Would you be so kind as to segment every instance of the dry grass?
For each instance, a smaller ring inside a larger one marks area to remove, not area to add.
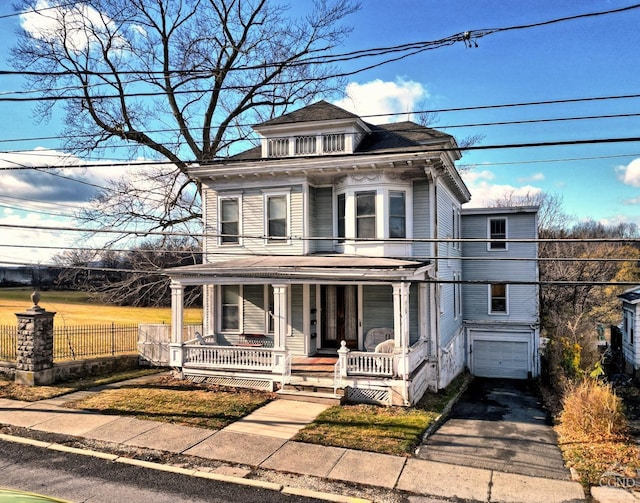
[[[36,386],[32,387],[16,384],[11,380],[0,378],[0,398],[4,398],[31,402],[48,399],[67,394],[77,391],[147,375],[153,374],[159,372],[156,370],[141,369],[121,372],[113,374],[83,379],[78,381],[70,382],[47,386]]]
[[[597,484],[602,474],[613,467],[626,470],[633,474],[640,468],[640,451],[628,436],[628,428],[622,402],[609,385],[603,385],[592,379],[586,379],[568,388],[563,401],[563,407],[556,430],[559,437],[559,444],[567,465],[576,468],[584,483]]]
[[[331,407],[319,415],[316,420],[298,433],[293,440],[312,443],[396,455],[409,455],[417,444],[426,430],[441,413],[446,404],[457,393],[464,382],[464,376],[460,376],[444,391],[436,394],[427,392],[421,401],[414,407],[390,407],[370,405],[348,405]]]
[[[97,303],[86,293],[76,292],[45,291],[41,293],[40,305],[47,310],[57,312],[54,321],[58,327],[62,324],[73,325],[86,325],[116,322],[120,324],[139,323],[171,323],[171,313],[170,308],[138,308],[106,305]],[[15,313],[23,311],[32,305],[30,298],[31,288],[8,288],[0,290],[0,325],[9,325],[17,323]],[[200,308],[187,308],[185,312],[185,324],[192,324],[202,323],[202,312]]]
[[[153,420],[206,428],[219,429],[237,420],[270,401],[274,397],[268,393],[194,384],[168,378],[159,378],[159,380],[144,386],[126,387],[104,391],[86,399],[72,402],[64,405],[73,408],[77,408],[107,414],[133,416],[139,419]]]

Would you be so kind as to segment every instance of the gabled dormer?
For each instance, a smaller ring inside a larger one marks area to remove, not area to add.
[[[278,158],[302,156],[341,154],[353,154],[360,142],[370,130],[369,126],[356,115],[325,101],[320,101],[309,106],[270,120],[256,126],[253,129],[261,135],[262,158]]]

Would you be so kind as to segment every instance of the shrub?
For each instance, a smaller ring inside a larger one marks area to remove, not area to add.
[[[587,378],[568,386],[563,399],[563,407],[556,430],[559,436],[559,444],[567,465],[576,469],[585,483],[597,484],[601,476],[613,467],[629,470],[633,474],[640,466],[639,450],[628,437],[628,425],[621,399],[613,391],[610,385],[600,383],[594,379]]]
[[[577,441],[588,440],[596,442],[601,441],[619,440],[626,438],[628,427],[621,399],[614,393],[610,385],[600,383],[593,379],[585,379],[569,387],[563,399],[563,408],[560,418],[560,426],[569,440]]]

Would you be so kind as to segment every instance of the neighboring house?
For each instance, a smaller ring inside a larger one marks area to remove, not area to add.
[[[463,309],[468,353],[468,368],[476,376],[524,379],[539,375],[540,369],[539,301],[537,245],[530,240],[537,235],[537,207],[519,207],[515,208],[494,208],[464,209],[462,213],[462,235],[464,239],[494,238],[490,241],[463,242],[462,276],[465,281],[462,288]]]
[[[496,356],[507,377],[537,376],[538,312],[536,262],[495,261],[506,258],[536,258],[536,208],[519,209],[461,210],[471,196],[454,165],[461,154],[452,136],[411,122],[373,125],[346,111],[323,101],[255,126],[262,145],[227,159],[191,168],[188,174],[202,184],[205,237],[203,245],[204,264],[166,270],[172,281],[172,324],[171,365],[180,369],[185,378],[274,389],[286,384],[320,383],[319,379],[291,372],[292,363],[327,354],[337,361],[329,386],[344,389],[348,399],[406,405],[416,403],[427,389],[439,390],[470,365],[491,376],[490,364],[478,361],[479,348]],[[203,334],[184,342],[183,290],[191,285],[204,287]],[[484,252],[462,242],[461,237],[480,238]],[[498,287],[489,299],[488,279],[504,287],[500,298]],[[528,238],[529,243],[505,244],[510,237]],[[464,285],[467,273],[485,285]],[[531,282],[526,288],[507,282],[518,280]],[[526,359],[517,343],[526,344]],[[518,356],[508,360],[511,348]]]
[[[635,375],[640,369],[640,343],[638,340],[638,328],[640,325],[640,286],[629,289],[617,297],[622,300],[622,352],[626,367]]]

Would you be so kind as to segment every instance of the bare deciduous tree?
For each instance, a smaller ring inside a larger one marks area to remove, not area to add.
[[[72,4],[64,0],[23,0],[16,6],[22,13],[22,31],[12,51],[12,63],[17,69],[29,72],[29,88],[40,90],[42,98],[35,113],[43,119],[49,116],[54,106],[62,102],[66,110],[66,148],[73,153],[91,153],[129,145],[131,153],[172,163],[160,179],[155,172],[147,176],[167,186],[166,193],[155,192],[153,218],[146,218],[149,199],[132,202],[140,195],[140,181],[123,177],[118,187],[106,189],[98,196],[96,211],[84,216],[109,228],[129,229],[139,226],[143,214],[147,229],[171,229],[173,225],[199,219],[198,191],[184,174],[189,163],[203,163],[232,152],[235,145],[250,138],[250,125],[287,110],[290,105],[309,102],[319,95],[343,87],[333,78],[335,68],[322,64],[322,57],[330,54],[350,31],[341,21],[359,7],[345,0],[315,0],[304,5],[304,12],[296,16],[291,9],[267,0],[91,0]],[[130,209],[122,199],[130,198]]]

